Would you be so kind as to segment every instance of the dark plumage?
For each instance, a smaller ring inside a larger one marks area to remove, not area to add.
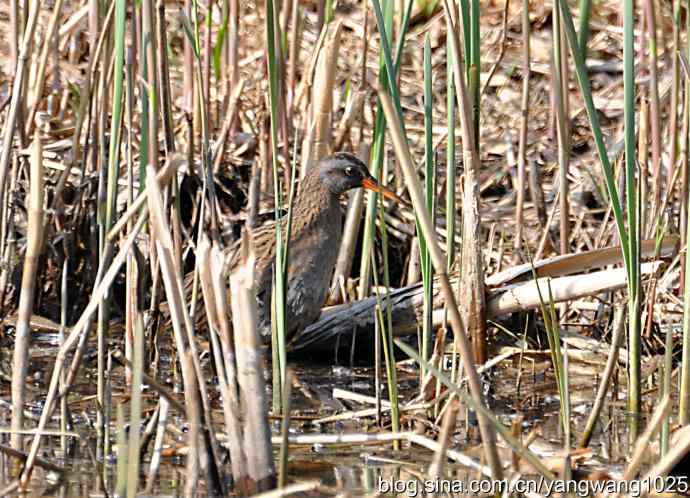
[[[287,325],[290,338],[316,320],[326,299],[340,244],[342,232],[342,214],[340,204],[341,195],[352,189],[363,187],[383,194],[397,200],[397,195],[380,186],[370,174],[364,163],[351,153],[340,152],[323,158],[303,177],[293,208],[288,267]],[[270,336],[271,315],[270,311],[273,275],[273,268],[275,261],[275,223],[270,223],[252,231],[252,239],[256,257],[255,274],[255,284],[261,333]],[[227,263],[230,270],[238,263],[241,256],[238,245],[234,245],[228,253]],[[284,218],[281,222],[285,231],[286,224]]]

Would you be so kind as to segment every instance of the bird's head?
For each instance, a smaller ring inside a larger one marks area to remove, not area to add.
[[[400,201],[398,197],[395,193],[380,185],[376,180],[369,172],[365,164],[353,154],[345,152],[339,152],[330,156],[324,157],[319,164],[319,176],[321,181],[329,190],[333,194],[338,196],[352,189],[359,188],[363,188],[380,193],[387,197],[396,201]]]

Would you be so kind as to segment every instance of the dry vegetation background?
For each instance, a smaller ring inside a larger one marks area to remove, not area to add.
[[[687,217],[690,102],[685,4],[650,0],[634,5],[636,188],[641,246],[640,356],[625,336],[629,289],[607,187],[574,64],[562,34],[565,80],[557,92],[552,2],[510,0],[478,2],[480,55],[478,164],[466,165],[461,124],[457,119],[453,164],[448,164],[448,19],[443,4],[414,2],[396,84],[416,178],[429,184],[428,151],[434,159],[433,226],[441,249],[454,254],[447,267],[475,353],[446,371],[440,358],[453,350],[446,294],[438,282],[428,290],[418,204],[390,204],[367,211],[364,194],[350,193],[342,255],[323,317],[286,346],[301,353],[295,371],[288,370],[280,350],[260,347],[249,299],[224,309],[227,295],[251,297],[251,259],[227,282],[218,258],[243,232],[285,213],[287,202],[275,204],[275,178],[286,202],[294,167],[298,177],[327,151],[352,150],[368,163],[375,155],[380,92],[386,92],[379,32],[372,3],[274,1],[279,99],[271,109],[266,4],[250,2],[99,2],[4,0],[0,4],[0,231],[0,370],[3,424],[11,434],[2,445],[3,497],[22,487],[49,495],[61,488],[74,495],[98,489],[134,497],[138,490],[165,494],[159,471],[184,488],[184,494],[248,495],[281,485],[284,494],[338,495],[373,493],[373,478],[393,471],[361,469],[348,481],[337,470],[339,457],[357,467],[363,442],[374,456],[396,460],[399,478],[541,474],[548,478],[631,479],[646,465],[651,476],[677,471],[689,446],[687,402],[680,400],[682,346],[689,335],[683,290]],[[588,78],[618,190],[625,191],[623,3],[603,0],[591,4],[587,50]],[[402,147],[387,134],[377,177],[407,200],[411,196]],[[469,190],[478,206],[478,273],[473,273],[461,248]],[[393,332],[422,347],[421,369],[393,354]],[[341,371],[329,361],[356,356],[373,369]],[[342,454],[307,459],[309,444],[335,444]],[[395,48],[407,3],[390,0],[393,17]],[[529,94],[525,95],[525,6],[529,7]],[[476,360],[488,394],[481,397],[471,384]],[[478,432],[468,408],[477,410],[484,445],[476,445]],[[627,389],[631,364],[638,364],[637,388]],[[485,295],[486,307],[474,310],[466,301]],[[650,65],[651,43],[656,42],[658,73]],[[642,417],[624,420],[625,402]],[[654,10],[654,37],[650,36],[649,9]],[[416,462],[416,447],[425,447],[424,458]],[[45,479],[53,472],[60,477],[54,486]],[[476,407],[487,401],[493,415]],[[637,389],[642,402],[629,405]],[[432,101],[424,100],[428,80]]]

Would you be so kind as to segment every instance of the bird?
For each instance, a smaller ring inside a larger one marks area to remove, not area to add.
[[[394,192],[380,185],[370,173],[365,164],[356,155],[346,152],[338,152],[324,157],[312,166],[301,181],[293,204],[287,267],[286,326],[288,338],[293,338],[306,327],[317,320],[326,300],[342,237],[343,216],[340,203],[341,197],[352,189],[361,188],[377,192],[396,202],[403,202]],[[254,287],[257,303],[259,333],[266,340],[271,336],[271,304],[276,251],[276,221],[252,229],[250,240],[256,257]],[[238,241],[226,253],[225,268],[229,273],[241,263],[242,252]],[[286,216],[278,220],[286,236]]]

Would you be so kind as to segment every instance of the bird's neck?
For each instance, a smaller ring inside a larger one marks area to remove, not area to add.
[[[311,170],[301,182],[293,208],[294,218],[303,218],[305,222],[310,219],[314,219],[333,212],[339,213],[340,209],[339,197],[331,192],[328,188],[321,180],[317,171]]]

